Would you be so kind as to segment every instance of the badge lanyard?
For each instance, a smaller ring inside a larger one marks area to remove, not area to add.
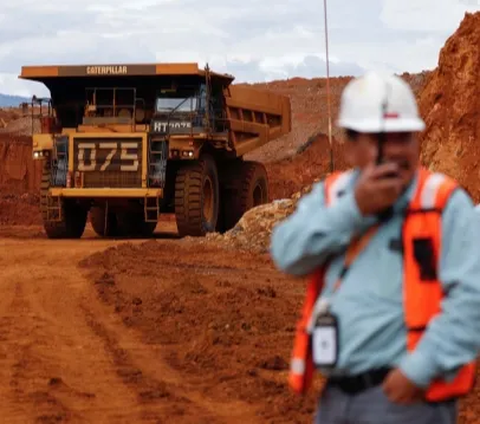
[[[337,316],[329,312],[328,304],[320,298],[318,306],[314,308],[315,320],[313,324],[312,339],[313,360],[317,368],[331,368],[336,365],[338,358],[339,332]],[[333,287],[334,292],[338,289],[349,268],[353,262],[361,252],[377,230],[378,225],[372,227],[360,237],[355,239],[349,246],[346,253],[343,267],[338,278]]]

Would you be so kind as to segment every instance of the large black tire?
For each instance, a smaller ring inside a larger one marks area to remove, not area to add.
[[[106,237],[114,237],[120,235],[117,217],[115,213],[109,211],[107,219],[106,218],[106,208],[102,206],[93,206],[90,211],[90,222],[94,230],[99,236]]]
[[[84,232],[87,220],[88,211],[78,205],[73,201],[69,199],[55,198],[48,196],[48,191],[50,187],[50,166],[49,162],[45,162],[43,169],[41,182],[40,205],[44,227],[48,238],[54,239],[69,238],[81,238]],[[47,207],[60,204],[61,214],[61,220],[59,220],[58,211],[50,209],[50,214]]]
[[[180,168],[177,173],[175,187],[175,213],[178,232],[181,237],[187,236],[200,237],[216,230],[219,213],[219,184],[217,167],[214,159],[209,155],[206,154],[201,156],[200,160],[191,163],[187,163]]]
[[[269,202],[269,185],[267,172],[263,164],[251,161],[237,161],[230,164],[226,164],[223,168],[221,176],[222,186],[222,218],[219,227],[219,232],[225,232],[233,228],[247,211],[255,207]]]

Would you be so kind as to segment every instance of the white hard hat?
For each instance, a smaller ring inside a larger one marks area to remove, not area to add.
[[[341,127],[367,133],[374,133],[382,131],[388,132],[421,131],[425,128],[425,124],[419,115],[415,97],[409,85],[398,76],[370,71],[363,76],[354,79],[349,82],[343,91],[337,125]],[[383,104],[386,103],[386,111],[384,115]]]

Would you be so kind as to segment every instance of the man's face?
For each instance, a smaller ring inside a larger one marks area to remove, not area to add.
[[[398,132],[394,133],[385,133],[383,148],[383,162],[393,162],[398,165],[400,176],[406,186],[411,181],[417,168],[419,159],[419,149],[418,140],[416,134],[411,132]],[[354,140],[347,140],[347,157],[351,165],[361,169],[370,164],[376,162],[378,151],[378,134],[359,133]]]

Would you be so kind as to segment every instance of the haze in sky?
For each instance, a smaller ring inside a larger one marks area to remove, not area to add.
[[[214,71],[233,73],[237,81],[255,82],[293,77],[321,77],[326,75],[323,0],[245,0],[240,3],[232,0],[46,0],[39,2],[27,0],[3,3],[0,13],[0,93],[26,96],[50,94],[41,84],[24,81],[17,79],[22,65],[131,63],[136,62],[198,62],[202,67],[207,61]],[[358,75],[369,69],[382,69],[394,72],[418,72],[436,67],[440,49],[458,27],[465,13],[480,11],[480,0],[329,0],[328,9],[330,75]]]

